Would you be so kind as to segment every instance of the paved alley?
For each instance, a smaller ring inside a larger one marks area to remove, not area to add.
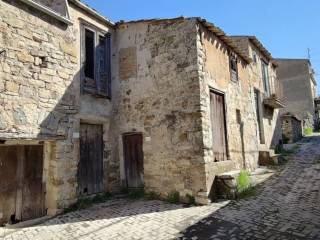
[[[217,240],[256,239],[262,239],[275,240],[286,239],[290,240],[297,239],[320,239],[320,136],[316,136],[305,139],[298,152],[290,158],[285,169],[280,175],[269,180],[264,189],[258,196],[236,202],[232,202],[225,207],[212,214],[211,216],[190,227],[182,233],[179,239],[213,239]]]
[[[301,144],[298,153],[291,157],[284,170],[279,174],[268,180],[259,195],[238,201],[215,203],[208,206],[202,206],[185,208],[181,205],[174,205],[159,201],[147,201],[113,200],[106,203],[96,205],[88,209],[59,216],[38,226],[21,229],[11,232],[2,228],[0,232],[0,237],[6,240],[13,239],[30,240],[87,239],[101,240],[106,239],[177,239],[233,239],[320,239],[320,137],[312,137],[304,140],[306,142]]]

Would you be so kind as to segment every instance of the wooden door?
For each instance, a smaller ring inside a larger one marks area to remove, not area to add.
[[[258,130],[259,136],[260,144],[264,144],[265,143],[264,132],[263,124],[262,113],[262,106],[260,96],[260,92],[257,90],[255,90],[254,93],[255,101],[256,113],[258,126]]]
[[[81,124],[80,129],[80,161],[78,169],[78,185],[79,183],[78,192],[81,195],[88,195],[98,193],[103,191],[103,134],[103,129],[102,125],[85,124]]]
[[[143,141],[142,134],[132,134],[128,135],[124,135],[123,138],[124,154],[126,179],[127,187],[132,188],[142,187],[143,185],[143,175],[144,171],[143,164]]]
[[[17,180],[17,172],[16,174],[18,164],[17,153],[16,155],[17,149],[15,146],[0,146],[0,225],[4,224],[10,220],[10,218],[14,218],[15,220],[16,206]]]
[[[21,218],[23,221],[40,217],[45,215],[44,198],[45,194],[45,190],[43,184],[43,146],[33,145],[35,146],[22,146],[24,154],[23,169],[23,176],[22,199],[22,203]]]
[[[213,91],[211,91],[210,94],[210,99],[211,121],[212,135],[213,149],[213,153],[214,161],[217,162],[227,160],[228,156],[227,157],[228,151],[227,147],[226,128],[225,110],[224,105],[225,107],[224,100],[224,95]]]
[[[22,221],[41,217],[45,215],[45,208],[44,204],[45,194],[43,182],[43,145],[17,145],[15,146],[0,146],[0,216],[1,214],[0,223]]]

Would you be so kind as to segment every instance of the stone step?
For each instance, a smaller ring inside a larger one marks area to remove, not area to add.
[[[217,186],[218,196],[219,198],[232,200],[237,198],[237,180],[240,173],[240,170],[233,170],[235,171],[226,172],[221,174],[217,176]],[[251,185],[252,186],[254,186],[263,182],[267,179],[274,174],[275,171],[267,168],[268,167],[259,167],[252,172],[250,173]]]

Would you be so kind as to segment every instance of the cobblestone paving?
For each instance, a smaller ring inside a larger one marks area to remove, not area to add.
[[[190,240],[207,239],[226,239],[230,240],[243,239],[320,239],[320,137],[313,137],[300,148],[299,152],[290,159],[284,170],[280,174],[269,179],[260,194],[240,201],[216,203],[206,206],[185,208],[180,205],[174,205],[159,201],[147,201],[113,200],[106,203],[96,205],[86,210],[74,212],[51,219],[38,226],[20,229],[13,232],[0,228],[0,239],[11,240],[43,240],[76,239],[88,240],[123,239],[181,239]]]
[[[278,175],[269,180],[261,193],[257,196],[236,202],[232,202],[196,224],[183,231],[178,239],[185,240],[210,239],[221,240],[226,239],[230,240],[241,239],[293,239],[301,240],[304,239],[320,240],[320,136],[315,136],[304,140],[305,142],[300,148],[297,154],[290,157],[285,169]]]
[[[228,202],[206,206],[185,208],[181,205],[170,204],[160,201],[147,201],[139,200],[133,201],[121,199],[119,200],[113,200],[103,204],[96,205],[88,209],[59,216],[44,223],[38,226],[21,229],[15,232],[2,235],[5,240],[13,239],[16,240],[58,240],[63,239],[100,240],[113,239],[111,240],[126,239],[134,239],[132,240],[144,239],[148,240],[175,239],[178,233],[187,227],[197,222],[211,213],[226,205]],[[1,228],[0,230],[0,240],[1,238]]]

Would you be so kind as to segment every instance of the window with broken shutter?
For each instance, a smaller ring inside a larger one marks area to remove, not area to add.
[[[81,92],[85,94],[91,94],[96,96],[101,97],[111,98],[111,34],[109,33],[106,34],[92,27],[82,26],[82,42],[81,57],[82,61],[81,82]]]
[[[111,54],[110,52],[111,48],[110,43],[111,45],[111,37],[110,33],[105,35],[100,35],[96,53],[97,55],[97,92],[99,95],[111,98]]]

